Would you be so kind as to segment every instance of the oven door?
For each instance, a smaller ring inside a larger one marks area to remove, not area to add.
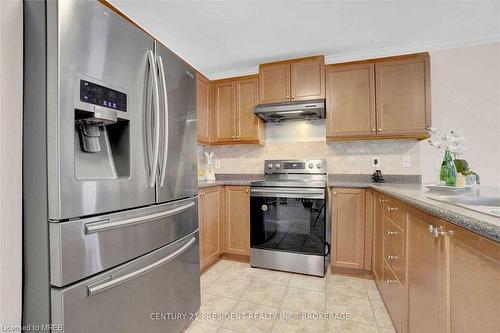
[[[251,231],[251,247],[253,248],[316,255],[325,255],[325,190],[321,188],[277,188],[261,187],[251,189],[250,205]]]

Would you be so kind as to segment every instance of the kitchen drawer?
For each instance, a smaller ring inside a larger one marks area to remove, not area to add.
[[[400,255],[404,255],[404,247],[405,231],[385,216],[384,221],[384,248],[389,246]]]
[[[405,227],[405,212],[403,208],[403,207],[399,201],[391,198],[387,198],[384,202],[384,215],[402,228],[404,229]]]
[[[102,333],[106,332],[135,333],[142,332],[153,333],[180,332],[199,309],[200,303],[200,279],[198,233],[196,232],[148,254],[90,278],[63,288],[51,288],[51,309],[52,323],[64,326],[62,333]],[[182,318],[164,317],[169,315],[186,314]]]
[[[405,274],[406,261],[406,257],[400,253],[394,250],[390,244],[386,244],[388,245],[384,247],[384,256],[385,260],[389,265],[400,281],[404,283],[406,277]]]
[[[382,292],[384,301],[394,325],[397,332],[402,333],[403,332],[404,314],[404,290],[402,285],[390,267],[384,259],[384,269],[383,273],[384,277]]]

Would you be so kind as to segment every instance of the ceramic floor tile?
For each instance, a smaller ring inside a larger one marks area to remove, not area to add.
[[[379,333],[377,326],[372,326],[355,322],[348,320],[326,320],[326,332],[329,333]]]
[[[255,275],[253,278],[254,281],[257,281],[267,283],[277,284],[287,286],[289,282],[292,275],[291,273],[277,271],[267,270],[260,269]]]
[[[271,331],[278,308],[277,306],[274,307],[240,301],[236,305],[231,312],[234,317],[229,318],[223,322],[223,328],[231,329],[243,333],[266,333]]]
[[[295,274],[290,278],[289,287],[305,289],[324,292],[326,288],[326,276],[325,278]]]
[[[293,288],[289,287],[287,289],[281,305],[281,310],[286,310],[308,312],[325,312],[325,293],[321,292],[303,289]]]
[[[249,285],[251,281],[245,280],[234,279],[230,277],[226,277],[222,276],[209,286],[207,288],[204,292],[208,294],[221,296],[230,298],[239,299]]]
[[[233,261],[225,260],[220,260],[208,269],[207,273],[209,272],[213,272],[218,274],[227,271],[234,263]]]
[[[327,294],[327,304],[326,309],[328,313],[336,312],[341,313],[348,313],[350,316],[349,320],[374,326],[376,325],[376,321],[372,309],[371,305],[368,299],[337,294]]]
[[[201,297],[201,304],[199,312],[196,321],[218,326],[222,325],[222,318],[217,317],[217,314],[225,313],[230,312],[237,302],[237,299],[233,299],[215,295],[204,293]]]
[[[253,280],[255,276],[255,275],[259,274],[260,270],[258,269],[252,268],[249,264],[245,263],[236,262],[227,269],[227,270],[222,273],[222,276],[236,278],[236,279]]]
[[[200,283],[201,291],[203,292],[219,278],[219,275],[217,274],[209,274],[203,273],[200,278]]]
[[[355,297],[368,298],[362,279],[348,277],[335,275],[328,275],[327,280],[327,293],[333,293]]]
[[[325,332],[325,321],[321,319],[315,318],[311,318],[303,317],[303,313],[294,311],[280,310],[278,317],[273,326],[272,333],[320,333]]]
[[[253,281],[248,287],[243,294],[239,300],[245,301],[250,303],[266,305],[271,306],[275,306],[279,307],[282,301],[283,297],[285,293],[286,287],[281,285],[264,283],[255,281]]]
[[[185,332],[186,333],[217,333],[219,328],[217,326],[211,325],[211,324],[199,321],[194,321]]]
[[[382,328],[386,328],[393,329],[393,325],[389,315],[385,306],[383,303],[376,303],[372,302],[372,306],[375,317],[379,327]]]

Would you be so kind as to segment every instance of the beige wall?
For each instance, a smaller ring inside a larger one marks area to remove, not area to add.
[[[431,52],[432,114],[434,127],[461,131],[465,136],[467,149],[463,157],[468,160],[470,167],[480,175],[482,185],[500,186],[500,43],[494,43],[468,47]],[[435,182],[438,177],[438,173],[443,153],[431,147],[424,141],[421,145],[422,176],[424,182]]]
[[[22,245],[21,230],[21,216],[22,212],[21,189],[22,100],[22,1],[0,1],[0,162],[0,302],[0,325],[19,325],[21,317],[21,289],[22,285],[21,252]]]

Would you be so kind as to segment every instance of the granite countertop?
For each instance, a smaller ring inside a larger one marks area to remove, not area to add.
[[[459,226],[500,243],[500,217],[498,217],[474,211],[466,208],[445,203],[428,198],[428,196],[451,195],[475,195],[490,196],[500,196],[500,188],[479,186],[473,190],[455,193],[430,191],[423,185],[414,183],[394,182],[376,183],[361,179],[347,180],[349,179],[334,179],[328,183],[330,187],[343,188],[372,188],[397,199],[407,204],[419,209],[453,224]]]
[[[259,174],[216,174],[216,181],[210,181],[202,180],[198,181],[198,187],[199,189],[203,188],[228,185],[229,186],[249,186],[251,182],[263,179],[265,175]]]

